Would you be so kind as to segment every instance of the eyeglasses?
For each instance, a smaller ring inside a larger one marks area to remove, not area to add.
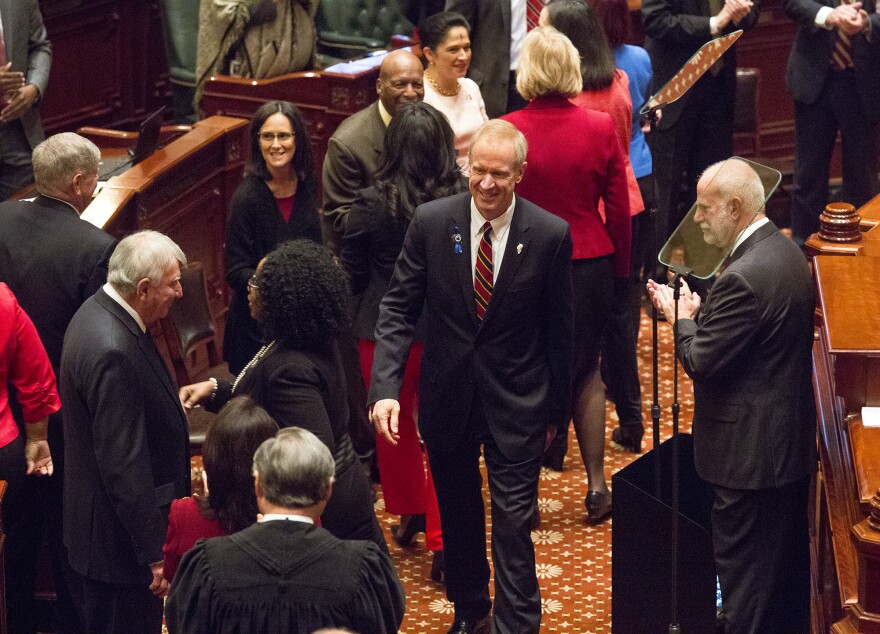
[[[296,137],[294,133],[288,132],[270,133],[272,132],[262,132],[258,135],[261,142],[268,143],[273,143],[276,139],[281,143],[285,143]]]
[[[492,180],[497,183],[503,181],[510,181],[513,177],[512,175],[498,172],[489,172],[487,169],[479,167],[472,167],[470,171],[471,177],[475,177],[481,181],[485,178],[488,174]]]
[[[247,288],[250,290],[254,290],[255,291],[259,290],[259,286],[256,282],[255,276],[253,276],[248,280],[247,284]]]

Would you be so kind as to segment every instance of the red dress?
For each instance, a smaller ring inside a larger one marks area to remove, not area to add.
[[[173,501],[170,509],[168,529],[166,541],[163,547],[164,559],[163,576],[171,583],[181,558],[188,551],[192,548],[199,539],[222,536],[227,534],[218,521],[206,518],[200,513],[196,497],[188,497]]]
[[[35,423],[59,410],[61,406],[56,387],[55,376],[42,343],[30,319],[17,302],[16,298],[6,284],[0,283],[0,447],[5,447],[20,434],[11,412],[8,400],[8,385],[15,385],[25,424]]]

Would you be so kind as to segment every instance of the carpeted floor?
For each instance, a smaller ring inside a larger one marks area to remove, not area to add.
[[[611,632],[611,520],[597,526],[586,526],[583,502],[587,487],[586,477],[573,431],[564,473],[542,470],[539,499],[543,524],[531,534],[536,548],[537,572],[541,589],[543,615],[541,632],[549,634],[587,634]],[[443,587],[430,579],[431,554],[424,549],[423,534],[414,548],[403,549],[394,543],[390,535],[390,525],[397,522],[397,517],[385,513],[381,495],[376,508],[407,596],[407,613],[400,632],[406,634],[433,634],[445,632],[452,620],[452,605],[446,600]],[[671,436],[671,417],[668,412],[672,401],[672,332],[667,322],[659,322],[658,334],[660,341],[660,403],[664,410],[661,420],[663,440]],[[650,449],[651,363],[651,320],[643,316],[639,343],[639,359],[646,433],[643,448]],[[689,431],[693,408],[692,386],[684,373],[680,372],[679,396],[682,431]],[[613,449],[606,443],[606,476],[610,484],[613,474],[638,456]],[[607,443],[618,420],[611,403],[607,407]],[[487,527],[492,524],[487,516]]]
[[[611,632],[611,519],[597,526],[586,526],[583,502],[587,487],[586,477],[573,431],[564,473],[542,469],[539,498],[543,524],[531,535],[536,548],[537,573],[541,589],[543,618],[541,632],[549,634],[590,634]],[[407,612],[401,628],[401,634],[434,634],[445,632],[452,620],[452,606],[446,599],[443,586],[430,580],[431,553],[424,548],[424,535],[420,534],[413,548],[401,548],[391,539],[390,526],[399,519],[385,512],[380,490],[376,509],[407,597]],[[672,369],[672,333],[668,323],[660,321],[658,325],[660,381],[661,426],[663,441],[671,435]],[[643,408],[646,432],[643,449],[651,449],[651,320],[643,315],[639,342],[639,365],[643,396]],[[606,477],[610,484],[612,475],[635,459],[635,455],[613,449],[607,444],[618,419],[610,402],[607,409],[606,455],[605,459]],[[693,408],[692,388],[688,378],[680,371],[679,397],[682,431],[689,431]],[[200,458],[193,458],[193,484],[200,484]],[[484,493],[488,510],[488,492],[484,485]],[[491,519],[487,516],[487,527],[491,527]]]

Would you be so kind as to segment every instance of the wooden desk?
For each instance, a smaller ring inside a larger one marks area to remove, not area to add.
[[[118,238],[141,229],[152,229],[167,234],[182,248],[188,259],[204,263],[213,313],[218,316],[224,312],[229,300],[223,253],[227,210],[234,191],[241,181],[247,149],[247,120],[216,116],[205,119],[137,165],[110,179],[81,216]],[[131,134],[85,127],[79,131],[103,148],[127,147],[132,143]],[[187,128],[176,128],[178,134]]]
[[[880,231],[870,225],[859,244],[842,253],[856,257],[837,257],[838,251],[827,250],[813,259],[818,305],[819,325],[814,350],[814,386],[817,406],[820,470],[812,540],[814,631],[841,634],[880,632],[880,459],[880,428],[865,427],[861,418],[862,406],[880,406],[880,288],[876,283],[880,276],[880,259],[869,254],[874,245],[880,244]],[[869,220],[880,205],[879,198],[862,208]]]

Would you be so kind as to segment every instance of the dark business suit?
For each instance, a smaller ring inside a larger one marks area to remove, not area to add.
[[[719,73],[708,72],[677,102],[663,107],[661,121],[649,137],[652,152],[660,215],[658,231],[661,242],[676,228],[696,198],[696,184],[701,174],[709,165],[729,157],[732,153],[733,112],[736,92],[736,52],[734,47],[725,52]],[[711,13],[708,0],[645,0],[641,8],[645,32],[645,48],[649,53],[653,67],[652,94],[664,86],[698,49],[713,38],[710,29]],[[748,30],[757,23],[760,7],[759,0],[755,0],[751,12],[737,25],[731,23],[718,34],[724,35],[739,29]],[[682,185],[687,191],[686,197],[681,195]]]
[[[108,261],[117,241],[97,227],[81,219],[71,206],[58,200],[39,195],[33,202],[11,201],[0,203],[0,280],[8,285],[25,311],[30,315],[45,348],[56,376],[59,372],[63,338],[70,320],[85,300],[96,292],[106,280]],[[62,489],[64,469],[64,453],[61,412],[50,415],[48,437],[54,465],[54,476],[27,480],[23,488],[21,513],[13,514],[11,521],[27,527],[20,535],[29,537],[6,546],[5,557],[9,582],[7,600],[11,629],[16,632],[19,625],[26,631],[32,626],[35,610],[32,603],[37,552],[43,537],[42,526],[46,526],[59,604],[59,632],[76,631],[76,617],[66,579],[68,575],[67,554],[62,542]]]
[[[797,246],[768,222],[736,248],[731,262],[715,282],[696,321],[678,321],[678,357],[694,384],[694,457],[698,474],[714,486],[713,541],[724,610],[730,622],[726,633],[809,632],[810,585],[807,499],[810,477],[816,472],[815,415],[811,376],[814,298],[809,268]]]
[[[842,139],[843,189],[841,199],[858,207],[867,202],[876,192],[876,148],[880,108],[880,19],[873,2],[864,3],[872,28],[871,40],[863,34],[851,36],[853,69],[846,71],[833,70],[830,61],[837,34],[836,30],[826,30],[815,25],[815,18],[821,8],[836,6],[829,0],[784,0],[783,4],[786,14],[800,26],[788,61],[786,84],[795,104],[795,167],[791,214],[793,239],[801,246],[812,233],[819,231],[819,216],[828,201],[829,167],[838,129]]]
[[[0,0],[0,16],[7,60],[12,62],[10,71],[24,73],[26,83],[36,86],[40,95],[34,105],[17,120],[0,124],[0,202],[33,179],[29,153],[44,137],[39,108],[41,98],[45,95],[52,59],[52,47],[48,40],[37,0]]]
[[[161,561],[171,500],[190,495],[190,476],[187,423],[176,388],[150,337],[142,332],[133,318],[102,289],[84,303],[72,320],[64,342],[61,367],[66,466],[64,496],[64,538],[72,567],[84,584],[84,627],[91,632],[160,632],[163,602],[147,590],[152,579],[149,564]]]
[[[511,56],[510,52],[511,38],[511,0],[446,0],[446,10],[460,13],[467,19],[471,27],[471,38],[473,55],[468,75],[479,86],[489,118],[496,118],[508,112],[508,92],[513,88],[510,84],[511,75],[510,68]]]
[[[567,223],[517,196],[504,254],[484,320],[479,322],[475,310],[470,242],[471,195],[466,193],[420,205],[411,221],[391,284],[381,304],[369,401],[398,397],[405,362],[423,303],[426,309],[426,333],[419,393],[419,429],[426,443],[440,507],[447,567],[447,595],[456,605],[456,620],[481,618],[491,606],[488,590],[489,568],[485,556],[485,527],[478,457],[483,443],[492,500],[492,546],[496,585],[494,618],[495,632],[537,632],[540,622],[540,602],[529,530],[547,426],[565,420],[570,397],[570,353],[572,338],[571,239]],[[455,247],[460,236],[461,251]]]

